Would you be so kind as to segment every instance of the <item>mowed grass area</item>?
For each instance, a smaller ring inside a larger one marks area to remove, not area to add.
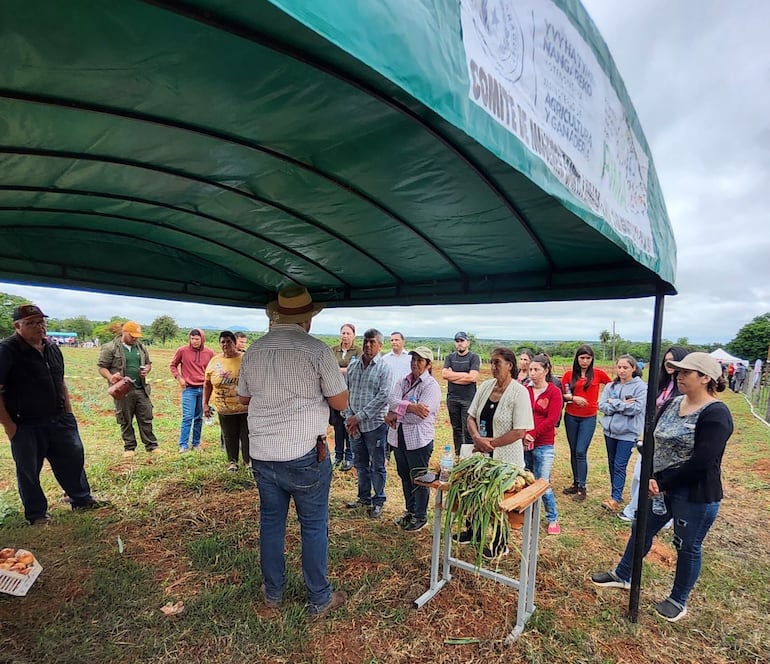
[[[617,562],[630,527],[599,508],[609,489],[603,440],[598,433],[590,450],[589,500],[578,505],[560,493],[571,478],[564,430],[559,428],[554,479],[563,535],[547,538],[542,528],[534,614],[520,640],[508,648],[501,643],[515,622],[517,592],[460,570],[436,598],[417,611],[411,604],[428,586],[431,535],[428,529],[415,534],[404,533],[391,522],[404,509],[396,470],[389,472],[385,517],[377,522],[343,507],[357,493],[354,473],[334,474],[331,499],[329,570],[333,585],[351,595],[345,607],[319,623],[305,616],[297,517],[290,515],[287,537],[288,586],[282,611],[268,611],[261,604],[258,541],[258,496],[248,472],[228,473],[217,426],[204,427],[204,452],[178,455],[179,393],[167,370],[172,350],[152,350],[156,431],[166,454],[150,459],[141,448],[134,460],[125,461],[105,382],[96,373],[97,350],[66,349],[68,380],[86,449],[88,476],[97,497],[111,500],[111,508],[76,514],[60,502],[61,492],[46,465],[42,475],[54,519],[49,527],[30,528],[22,520],[9,444],[0,444],[0,546],[25,547],[35,552],[45,570],[24,599],[0,594],[0,662],[134,663],[139,662],[351,662],[504,662],[753,663],[770,661],[770,536],[766,525],[770,507],[770,432],[751,416],[742,396],[724,394],[737,426],[724,460],[725,497],[719,518],[705,542],[703,573],[690,601],[688,617],[673,626],[656,618],[651,603],[666,596],[672,581],[675,556],[670,533],[661,535],[644,566],[639,623],[627,621],[628,593],[593,587],[588,576]],[[441,407],[436,448],[451,440],[448,417]],[[168,602],[183,602],[183,613],[166,617],[159,609]],[[502,560],[500,569],[514,576],[519,572],[515,555]],[[473,638],[474,643],[448,645],[446,639]]]

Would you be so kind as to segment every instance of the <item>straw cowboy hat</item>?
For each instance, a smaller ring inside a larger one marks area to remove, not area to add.
[[[298,286],[290,286],[279,291],[277,300],[270,302],[266,305],[266,313],[271,322],[278,324],[300,323],[308,320],[320,312],[324,308],[324,304],[314,304],[310,295],[306,288]]]

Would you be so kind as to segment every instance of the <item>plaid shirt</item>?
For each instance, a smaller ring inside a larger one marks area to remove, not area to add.
[[[375,356],[365,368],[362,358],[357,360],[348,365],[348,370],[346,376],[349,392],[349,407],[341,414],[345,418],[355,415],[359,421],[359,429],[362,433],[372,431],[384,424],[384,417],[388,410],[388,397],[393,383],[391,369],[383,360],[382,356]]]
[[[390,410],[398,414],[398,421],[403,433],[406,449],[410,450],[419,449],[428,445],[434,440],[436,415],[441,402],[441,388],[433,376],[426,370],[414,383],[412,373],[397,381],[391,392],[388,400]],[[429,409],[429,414],[424,420],[415,414],[406,412],[407,407],[413,398],[415,402],[426,404]],[[397,429],[388,429],[388,441],[391,446],[398,447]]]
[[[346,392],[346,385],[333,353],[327,345],[311,336],[301,326],[278,324],[251,346],[243,356],[238,384],[238,395],[251,398],[248,409],[250,456],[259,461],[290,461],[304,456],[315,446],[317,436],[326,434],[329,417],[329,405],[325,398]]]

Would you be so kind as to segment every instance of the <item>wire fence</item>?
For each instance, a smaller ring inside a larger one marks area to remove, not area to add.
[[[770,425],[770,362],[766,362],[763,367],[761,373],[757,374],[750,371],[747,375],[742,385],[735,385],[735,391],[743,393],[751,405],[754,415],[762,419],[765,423]]]

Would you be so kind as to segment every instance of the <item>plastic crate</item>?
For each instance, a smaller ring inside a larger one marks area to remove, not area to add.
[[[29,573],[25,575],[15,572],[7,570],[0,570],[0,592],[16,596],[25,596],[36,580],[42,571],[42,567],[35,557],[33,564]]]

